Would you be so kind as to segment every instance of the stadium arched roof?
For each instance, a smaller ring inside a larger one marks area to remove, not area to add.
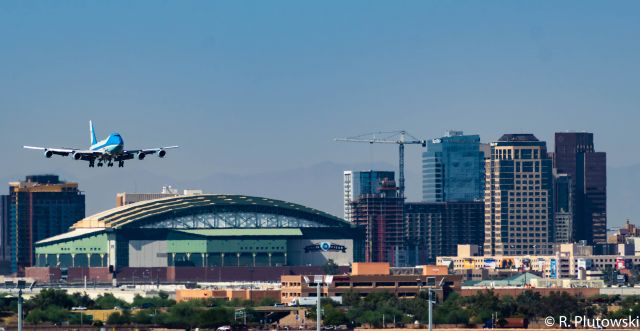
[[[318,210],[300,205],[280,200],[242,195],[226,195],[200,194],[196,195],[177,196],[144,201],[115,208],[89,216],[73,225],[73,229],[104,228],[180,228],[184,229],[213,228],[284,228],[307,227],[352,227],[352,224],[342,219]]]

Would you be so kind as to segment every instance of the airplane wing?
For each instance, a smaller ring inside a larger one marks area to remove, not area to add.
[[[48,157],[55,155],[68,156],[69,154],[73,154],[76,149],[62,148],[51,148],[43,147],[27,146],[23,146],[23,148],[27,149],[40,150],[45,151],[45,155]]]
[[[103,153],[97,151],[85,150],[69,148],[51,148],[45,147],[27,146],[23,146],[24,149],[40,150],[44,151],[45,157],[49,158],[54,155],[67,156],[71,155],[77,160],[83,160],[90,161],[95,159],[103,155]]]
[[[166,155],[166,150],[171,149],[177,148],[180,146],[168,146],[164,147],[155,148],[147,149],[129,150],[125,150],[120,154],[123,160],[131,159],[137,155],[138,159],[143,160],[146,155],[158,154],[158,156],[162,158]]]

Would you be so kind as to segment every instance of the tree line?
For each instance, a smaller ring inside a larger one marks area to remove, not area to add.
[[[177,303],[162,291],[152,297],[135,296],[132,303],[128,303],[109,293],[100,294],[95,300],[85,294],[77,293],[70,294],[61,289],[44,289],[29,300],[25,300],[24,307],[26,314],[25,323],[32,324],[102,325],[101,321],[93,321],[90,316],[70,309],[74,307],[112,310],[106,321],[106,325],[154,325],[188,329],[217,327],[223,325],[241,325],[246,320],[249,327],[276,321],[266,320],[264,316],[255,312],[254,306],[272,306],[276,301],[267,297],[258,302],[236,299],[229,301],[221,299],[195,300]],[[605,296],[583,297],[570,295],[565,292],[551,292],[547,297],[533,291],[526,291],[516,296],[499,296],[490,289],[467,297],[452,292],[444,301],[435,303],[433,321],[437,324],[452,324],[472,326],[485,323],[497,315],[499,324],[509,317],[521,317],[533,321],[543,319],[547,316],[553,316],[557,319],[561,316],[577,316],[619,318],[640,315],[640,296]],[[426,323],[428,319],[427,291],[414,298],[400,299],[388,292],[373,293],[363,297],[357,292],[348,292],[343,295],[343,303],[340,305],[326,298],[322,302],[324,325],[344,325],[348,327],[370,326],[379,327],[392,325],[399,326],[415,323]],[[15,297],[0,293],[0,319],[16,314],[17,308]],[[305,319],[315,320],[315,307],[309,307]]]

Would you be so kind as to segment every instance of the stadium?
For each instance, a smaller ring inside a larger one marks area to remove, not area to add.
[[[71,280],[87,277],[94,281],[111,281],[114,277],[119,281],[164,281],[198,281],[277,280],[281,274],[297,274],[321,271],[330,259],[345,270],[353,262],[363,261],[364,253],[364,230],[339,218],[308,207],[276,199],[238,195],[201,195],[179,196],[144,201],[115,208],[84,218],[73,225],[69,232],[42,240],[35,244],[35,267],[27,268],[27,275],[43,281]]]

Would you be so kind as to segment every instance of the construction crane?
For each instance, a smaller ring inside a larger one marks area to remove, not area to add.
[[[342,138],[335,138],[334,141],[345,142],[356,142],[374,144],[374,143],[389,144],[398,144],[399,150],[399,189],[400,197],[404,197],[405,182],[404,169],[404,144],[419,144],[424,148],[426,145],[426,140],[421,140],[413,136],[404,130],[399,131],[377,132],[364,134],[352,137]]]

